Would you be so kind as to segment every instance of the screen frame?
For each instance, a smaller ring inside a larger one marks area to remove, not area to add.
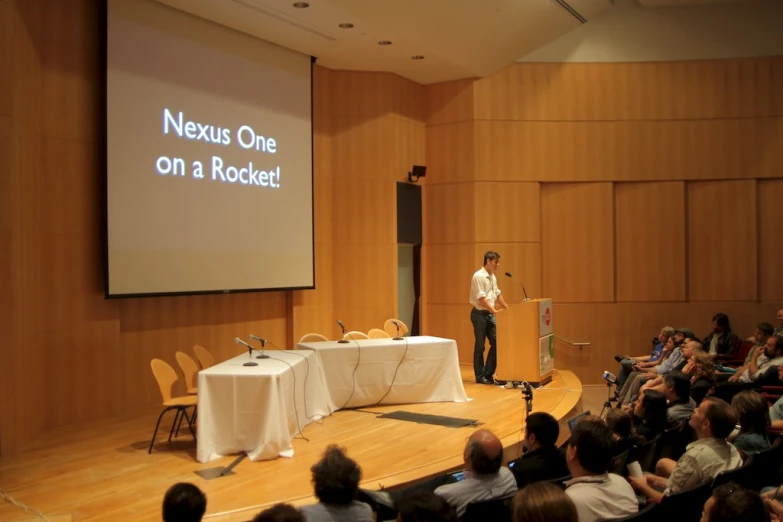
[[[310,138],[311,160],[310,170],[311,200],[312,278],[312,285],[285,287],[257,288],[241,288],[164,292],[120,293],[110,293],[109,234],[109,215],[108,200],[109,196],[108,117],[108,38],[109,0],[103,0],[100,5],[104,12],[99,17],[102,23],[101,30],[100,83],[100,94],[101,98],[99,115],[102,123],[98,126],[104,131],[99,135],[98,148],[100,156],[99,163],[103,170],[101,178],[103,194],[102,202],[104,299],[142,298],[199,295],[232,294],[241,293],[291,291],[296,290],[316,290],[316,263],[315,197],[314,170],[315,172],[314,121],[314,68],[318,59],[310,54]],[[207,19],[207,21],[231,31],[237,30]],[[185,16],[194,16],[188,13],[181,12]],[[269,41],[261,40],[274,45],[279,45]],[[253,35],[247,35],[253,38],[261,39]]]

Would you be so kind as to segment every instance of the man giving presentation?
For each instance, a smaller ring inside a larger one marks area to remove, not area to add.
[[[484,254],[483,267],[473,274],[471,285],[470,300],[472,306],[471,317],[475,338],[473,362],[476,382],[491,385],[495,382],[493,376],[496,370],[497,348],[496,323],[495,313],[508,307],[499,289],[495,273],[499,264],[500,255],[493,251],[488,251]],[[489,339],[490,347],[485,363],[484,359],[485,339]],[[496,304],[500,304],[500,309],[496,308]]]

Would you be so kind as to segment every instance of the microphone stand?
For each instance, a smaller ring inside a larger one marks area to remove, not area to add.
[[[346,329],[342,324],[338,322],[338,325],[341,327],[343,338],[337,341],[340,344],[346,344],[350,342],[350,341],[344,338],[344,337],[346,333]]]
[[[249,367],[258,366],[258,363],[252,361],[252,348],[251,346],[248,350],[249,357],[251,360],[247,362],[243,363],[243,366]]]
[[[401,341],[405,339],[400,335],[400,326],[398,322],[394,320],[393,324],[395,325],[397,332],[397,336],[392,338],[396,341]]]

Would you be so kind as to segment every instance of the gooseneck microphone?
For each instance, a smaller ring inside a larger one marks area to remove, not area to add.
[[[250,344],[244,341],[238,337],[236,337],[234,341],[237,345],[238,344],[242,345],[248,348],[248,353],[250,358],[252,358],[252,354],[253,348]],[[246,362],[242,365],[244,366],[258,366],[258,363],[255,362],[251,360],[251,361]]]
[[[523,293],[525,297],[524,301],[529,301],[530,299],[527,293],[523,283],[519,282],[515,280],[510,272],[505,272],[505,275],[516,282],[520,285],[523,291]]]
[[[401,327],[398,321],[394,320],[392,320],[392,322],[395,326],[397,331],[397,336],[392,338],[394,339],[392,340],[399,341],[404,340],[402,336],[400,336],[400,333]]]
[[[346,334],[347,330],[341,320],[337,320],[336,322],[340,327],[342,331],[343,336]],[[343,344],[349,343],[349,340],[345,339],[346,338],[342,338],[337,342]]]
[[[255,359],[266,359],[270,358],[269,356],[264,354],[264,350],[266,342],[266,339],[264,339],[258,336],[251,334],[248,337],[261,343],[261,353],[255,357],[257,358]]]

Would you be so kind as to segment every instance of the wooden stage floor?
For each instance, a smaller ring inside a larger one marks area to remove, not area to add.
[[[328,444],[337,443],[347,448],[348,452],[363,468],[363,486],[372,489],[408,484],[462,466],[462,452],[466,440],[475,427],[451,428],[378,418],[373,414],[401,410],[411,412],[475,419],[502,439],[508,461],[519,455],[525,404],[520,391],[473,383],[470,367],[463,366],[462,371],[469,402],[398,405],[340,411],[303,429],[303,435],[294,440],[295,457],[255,462],[244,460],[233,470],[237,474],[207,481],[195,474],[197,470],[229,465],[236,456],[229,456],[202,465],[195,460],[195,444],[190,436],[181,434],[175,442],[167,443],[168,426],[163,423],[153,454],[147,455],[147,447],[160,407],[149,408],[110,419],[64,428],[48,433],[23,450],[0,460],[0,488],[18,501],[56,520],[92,521],[103,520],[160,520],[160,506],[164,492],[173,483],[182,481],[193,482],[206,492],[208,500],[206,520],[210,522],[247,521],[265,506],[284,501],[299,505],[313,502],[309,470]],[[580,402],[583,387],[572,372],[556,370],[552,383],[534,392],[533,411],[546,411],[563,421]],[[0,521],[34,520],[10,503],[0,501]]]

